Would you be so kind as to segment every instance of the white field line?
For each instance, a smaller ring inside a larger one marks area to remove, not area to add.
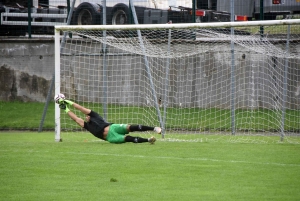
[[[231,163],[241,163],[250,164],[267,165],[286,166],[293,166],[300,167],[300,164],[291,164],[277,163],[273,163],[265,162],[267,163],[253,162],[246,161],[228,160],[224,160],[205,158],[193,158],[187,157],[189,158],[174,157],[156,156],[152,156],[152,158],[160,159],[179,160],[183,160],[202,161],[206,161]],[[139,155],[135,155],[119,154],[115,154],[97,153],[84,153],[72,152],[68,152],[66,153],[73,154],[82,154],[82,155],[86,154],[97,155],[106,156],[125,157],[129,157],[144,158],[149,159],[149,156]]]
[[[180,157],[176,157],[156,156],[151,156],[153,157],[151,158],[167,160],[165,159],[172,160],[177,160],[196,161],[209,161],[213,162],[232,163],[240,163],[249,164],[264,165],[283,166],[300,167],[300,164],[289,164],[281,163],[263,162],[265,163],[259,162],[240,161],[238,160],[224,160],[208,158],[204,158]],[[91,155],[104,156],[123,157],[128,157],[133,158],[131,157],[149,159],[149,156],[142,155],[122,154],[99,153],[90,152],[55,152],[55,154],[61,153],[62,154],[82,155]],[[41,153],[41,151],[31,150],[26,151],[29,153]],[[2,152],[8,152],[8,150],[0,150],[0,154]],[[14,150],[13,152],[19,152],[18,150]],[[20,150],[20,152],[24,152],[24,150]],[[47,150],[45,153],[48,152]]]

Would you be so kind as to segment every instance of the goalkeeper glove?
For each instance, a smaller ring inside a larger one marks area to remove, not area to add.
[[[63,104],[69,105],[73,105],[74,102],[73,102],[69,100],[67,100],[60,98],[58,101],[58,102],[60,105]]]
[[[73,105],[74,102],[73,102],[69,100],[63,100],[63,102],[67,105],[71,105],[69,106]]]
[[[67,105],[65,104],[61,104],[59,105],[60,109],[61,109],[65,111],[67,113],[70,111]]]

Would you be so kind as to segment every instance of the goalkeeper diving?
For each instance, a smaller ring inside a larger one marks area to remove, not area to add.
[[[138,132],[149,131],[153,131],[161,135],[161,127],[154,127],[142,125],[117,124],[113,123],[109,123],[104,120],[98,113],[90,109],[84,107],[72,101],[65,99],[63,94],[55,95],[55,101],[61,109],[65,111],[68,116],[77,123],[80,127],[84,128],[96,137],[111,143],[123,143],[127,142],[140,143],[148,142],[153,145],[156,140],[155,137],[146,138],[136,137],[129,135],[128,136],[129,132],[140,131]],[[71,106],[86,115],[86,121],[80,118],[70,110]]]

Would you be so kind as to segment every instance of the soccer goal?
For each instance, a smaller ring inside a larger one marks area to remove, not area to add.
[[[55,94],[62,93],[68,98],[96,111],[109,122],[160,126],[164,129],[160,141],[189,141],[194,142],[215,141],[244,142],[286,142],[300,143],[300,19],[288,20],[210,23],[176,24],[122,25],[87,26],[55,26]],[[84,131],[64,114],[59,109],[56,104],[56,140],[61,139],[61,131],[68,133]],[[69,37],[62,39],[62,33],[67,33]],[[79,116],[84,119],[83,115],[73,110]]]

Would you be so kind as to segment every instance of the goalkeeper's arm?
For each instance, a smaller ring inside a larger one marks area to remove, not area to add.
[[[88,109],[76,103],[71,104],[73,105],[73,107],[77,109],[86,115],[89,115],[91,113],[91,109]]]
[[[78,117],[73,112],[69,110],[67,113],[69,117],[73,120],[80,126],[83,128],[84,126],[84,120]]]
[[[87,115],[90,114],[91,110],[84,107],[76,103],[69,100],[63,100],[63,102],[67,105],[71,106],[71,105],[76,109],[77,109],[83,113]]]
[[[76,122],[79,126],[84,127],[84,120],[78,117],[77,116],[77,115],[72,112],[68,107],[69,106],[65,104],[61,104],[59,107],[67,113],[70,118]],[[75,102],[73,105],[75,104],[77,105]]]

